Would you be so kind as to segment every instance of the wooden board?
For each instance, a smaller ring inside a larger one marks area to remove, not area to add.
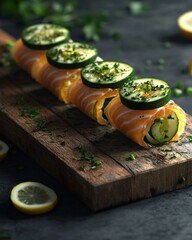
[[[24,72],[21,69],[14,74],[1,68],[0,71],[0,131],[18,146],[52,175],[65,185],[74,193],[90,208],[94,211],[98,211],[132,201],[146,198],[188,186],[192,184],[192,143],[189,142],[189,137],[192,133],[192,117],[188,115],[187,125],[186,130],[178,143],[167,144],[161,147],[156,147],[149,150],[146,150],[129,140],[117,131],[109,126],[101,126],[87,117],[72,105],[65,105],[33,80]],[[79,146],[92,154],[96,160],[101,161],[102,165],[95,170],[90,170],[90,165],[88,161],[79,160],[81,156]],[[51,128],[51,132],[43,131],[33,131],[36,125],[39,117],[46,120]],[[29,109],[35,108],[39,110],[39,115],[32,119],[27,116],[22,116],[24,105]],[[129,161],[128,158],[129,153],[134,153],[136,157],[136,161]],[[85,171],[80,171],[82,165],[85,165]],[[184,178],[186,181],[179,181]]]

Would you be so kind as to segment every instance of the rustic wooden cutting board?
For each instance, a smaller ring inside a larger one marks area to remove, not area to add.
[[[65,185],[74,193],[90,208],[94,211],[97,211],[140,199],[146,198],[188,186],[192,184],[192,143],[189,142],[189,137],[192,133],[192,117],[188,115],[187,125],[186,129],[179,142],[175,143],[167,144],[161,147],[155,147],[149,150],[144,149],[131,141],[110,126],[101,126],[87,117],[72,105],[66,105],[59,101],[51,94],[32,79],[23,70],[18,70],[13,73],[10,69],[6,70],[2,68],[0,70],[0,131],[18,146],[52,175]],[[82,148],[87,155],[89,153],[96,161],[100,161],[101,165],[94,170],[90,169],[90,161],[82,160]],[[48,123],[47,129],[36,131],[34,130],[41,119]],[[128,155],[133,152],[137,159],[133,161],[128,160]],[[30,119],[29,114],[36,112],[36,116]]]

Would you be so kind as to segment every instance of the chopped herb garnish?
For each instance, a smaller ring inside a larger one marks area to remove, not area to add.
[[[145,15],[149,14],[150,10],[150,5],[147,3],[142,2],[138,1],[133,1],[129,3],[128,8],[129,12],[133,15],[138,16]]]
[[[81,165],[79,168],[79,170],[85,172],[86,165]]]
[[[164,47],[168,49],[172,47],[172,46],[171,42],[166,41],[165,43],[164,41]]]
[[[185,92],[188,96],[192,96],[192,86],[189,86],[191,87],[187,87],[185,90]]]
[[[173,153],[170,157],[170,159],[175,159],[176,157],[177,156]]]
[[[103,28],[107,22],[108,18],[108,12],[105,12],[105,11],[97,15],[92,13],[91,14],[87,14],[83,19],[82,23],[83,27],[83,31],[86,39],[91,40],[98,41],[100,39],[102,32]]]
[[[184,89],[184,85],[183,82],[179,81],[177,83],[176,81],[175,88],[180,89]]]
[[[33,108],[24,107],[21,112],[21,116],[27,116],[31,119],[35,118],[38,114],[39,116],[39,111],[37,109]]]
[[[136,157],[135,155],[130,153],[128,156],[128,160],[133,161],[137,158]]]
[[[174,88],[173,91],[174,96],[179,97],[183,95],[183,90],[178,88]]]
[[[39,131],[48,132],[50,133],[52,129],[50,128],[49,124],[45,119],[41,117],[41,118],[38,119],[36,123],[36,125],[34,129],[35,132]]]
[[[113,40],[118,43],[119,42],[121,41],[121,37],[120,33],[116,32],[113,32],[112,35]]]
[[[165,65],[165,60],[162,58],[161,57],[158,61],[159,65]]]
[[[86,161],[87,161],[89,165],[91,170],[96,170],[100,165],[101,167],[101,162],[95,159],[95,158],[90,152],[83,148],[84,147],[79,146],[78,148],[77,146],[77,149],[81,154],[80,158],[77,160]]]
[[[1,234],[0,235],[0,239],[5,240],[11,239],[11,234],[9,233],[3,233]]]
[[[186,182],[186,177],[185,176],[181,176],[178,180],[178,184],[184,184],[182,183]]]
[[[192,142],[192,135],[190,135],[189,140],[189,142]]]

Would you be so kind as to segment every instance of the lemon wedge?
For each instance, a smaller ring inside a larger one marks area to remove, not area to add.
[[[187,11],[189,12],[186,12],[179,17],[178,20],[178,25],[182,34],[183,34],[183,36],[189,39],[192,39],[192,11]]]
[[[3,160],[7,155],[9,149],[8,145],[4,142],[0,140],[0,160]]]
[[[16,209],[20,210],[20,211],[25,213],[34,215],[37,214],[42,214],[51,211],[56,205],[58,200],[57,197],[56,193],[50,188],[40,183],[36,182],[24,182],[17,185],[12,189],[10,198],[12,202]]]

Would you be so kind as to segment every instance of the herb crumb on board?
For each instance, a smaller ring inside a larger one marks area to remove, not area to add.
[[[96,159],[94,155],[81,146],[77,146],[79,147],[74,148],[81,154],[79,158],[74,158],[74,160],[76,160],[80,161],[87,162],[87,164],[84,164],[79,167],[79,170],[84,171],[85,171],[86,167],[89,166],[89,169],[92,170],[96,170],[103,164],[98,160]]]

